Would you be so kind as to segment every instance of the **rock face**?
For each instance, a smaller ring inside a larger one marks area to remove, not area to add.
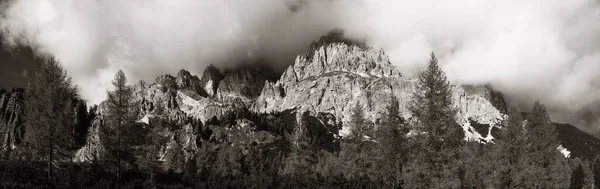
[[[299,107],[303,107],[315,112],[325,112],[333,114],[343,122],[349,121],[351,107],[358,103],[363,108],[368,119],[377,123],[392,95],[397,98],[401,106],[401,116],[409,120],[412,116],[407,108],[415,88],[416,80],[403,77],[398,69],[390,63],[387,55],[381,50],[344,43],[332,43],[318,47],[314,53],[298,56],[294,64],[287,69],[278,81],[266,84],[254,105],[254,110],[263,112],[278,111]],[[500,97],[494,96],[490,88],[484,87],[469,87],[453,86],[453,98],[455,106],[459,110],[457,116],[460,124],[467,124],[469,119],[481,124],[499,125],[505,115],[491,103],[490,99]],[[349,134],[349,128],[343,127],[341,135]],[[307,56],[312,54],[312,58]]]
[[[164,135],[171,139],[166,145],[163,154],[165,154],[175,146],[188,150],[196,144],[190,144],[190,140],[195,137],[189,125],[186,125],[186,121],[193,118],[204,122],[213,117],[220,117],[230,110],[247,106],[258,96],[267,77],[247,69],[232,70],[222,77],[216,67],[209,66],[201,79],[185,70],[179,71],[176,77],[168,74],[157,77],[152,85],[141,80],[133,86],[134,99],[139,107],[140,112],[139,121],[151,125],[149,117],[162,117],[183,126],[177,130],[171,131]],[[99,135],[99,129],[102,125],[106,106],[103,102],[98,109],[97,116],[88,132],[87,145],[77,151],[74,160],[79,161],[90,161],[103,150]]]
[[[206,68],[203,73],[202,77],[200,81],[201,86],[203,86],[205,91],[207,92],[208,96],[212,97],[217,93],[217,89],[222,78],[223,77],[220,71],[215,67],[212,64]]]
[[[260,95],[264,85],[266,81],[273,77],[273,73],[270,69],[265,66],[258,64],[250,65],[241,66],[233,70],[227,71],[224,75],[223,79],[219,83],[217,91],[217,97],[219,101],[226,102],[230,102],[235,99],[239,98],[245,102],[249,102],[253,100]]]
[[[256,112],[294,112],[296,127],[292,136],[314,133],[330,133],[319,139],[333,144],[322,149],[333,149],[340,136],[348,135],[350,130],[348,124],[352,107],[357,104],[364,109],[366,118],[374,123],[378,123],[392,95],[400,102],[400,115],[409,121],[414,119],[407,107],[415,90],[416,80],[404,77],[398,69],[389,62],[389,57],[380,49],[376,49],[342,39],[339,34],[333,33],[312,44],[308,52],[297,57],[293,65],[287,68],[278,80],[273,79],[272,72],[261,65],[249,65],[222,72],[213,66],[207,67],[200,80],[183,69],[176,76],[164,75],[159,77],[151,84],[141,81],[133,86],[135,98],[140,108],[139,123],[152,124],[152,117],[164,117],[179,124],[179,127],[164,134],[169,140],[161,151],[163,155],[175,150],[184,150],[184,156],[191,156],[196,149],[195,133],[186,120],[192,118],[205,122],[214,117],[221,117],[231,110],[246,107]],[[506,117],[506,102],[501,94],[486,86],[452,86],[452,96],[454,105],[457,110],[456,118],[463,129],[467,140],[483,142],[493,142],[494,136],[502,129],[500,124]],[[76,153],[75,161],[89,161],[102,149],[97,129],[102,125],[104,106],[100,105],[96,119],[90,129],[87,145]],[[247,120],[242,120],[234,127],[241,132],[237,134],[254,132],[255,125]],[[212,131],[218,135],[232,134],[226,129],[212,126]],[[306,110],[310,113],[306,116],[313,116],[305,123],[298,122]],[[571,143],[564,143],[564,147],[569,150],[578,148]],[[246,138],[242,141],[254,141],[254,138],[243,134],[238,138]],[[5,107],[8,101],[2,96],[0,107]],[[5,128],[2,133],[13,132]],[[10,122],[5,119],[0,124]],[[594,150],[590,147],[585,153]],[[576,156],[580,152],[573,152]]]
[[[24,90],[20,89],[17,89],[10,92],[6,91],[0,91],[0,151],[13,150],[23,139],[25,130],[24,125]]]

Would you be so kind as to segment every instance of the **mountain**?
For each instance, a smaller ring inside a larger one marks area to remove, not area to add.
[[[393,94],[398,100],[401,107],[402,117],[408,120],[413,119],[407,107],[411,100],[416,80],[402,76],[399,69],[389,62],[389,58],[383,50],[340,42],[325,43],[317,42],[313,44],[320,44],[313,52],[298,56],[293,64],[282,75],[278,81],[267,83],[254,104],[253,109],[260,112],[281,111],[293,108],[300,108],[315,112],[328,112],[339,118],[338,122],[348,122],[350,114],[350,107],[357,103],[364,108],[367,118],[375,123],[379,122],[380,116]],[[472,131],[468,119],[483,124],[498,126],[505,116],[500,110],[505,110],[505,103],[503,97],[489,87],[453,86],[453,99],[458,110],[457,119],[461,125],[465,125],[465,132],[469,133],[470,140],[491,140],[491,138],[484,139]],[[350,129],[344,126],[341,135],[347,135]]]
[[[574,126],[569,124],[559,123],[555,123],[557,128],[558,136],[561,142],[562,147],[563,147],[568,151],[564,151],[563,150],[563,154],[567,152],[569,156],[573,157],[577,157],[588,160],[593,160],[597,156],[600,151],[600,140],[592,135],[588,133],[584,132],[580,130]]]
[[[140,111],[138,123],[145,128],[153,128],[161,137],[159,160],[163,160],[170,154],[181,154],[184,159],[192,158],[201,143],[208,140],[221,144],[235,143],[243,146],[251,143],[277,145],[282,137],[288,135],[308,135],[314,143],[324,149],[335,149],[341,138],[349,134],[349,124],[350,108],[358,103],[365,111],[366,118],[378,126],[382,114],[393,95],[400,103],[401,117],[409,121],[415,121],[407,107],[411,100],[417,80],[404,77],[399,69],[389,62],[389,58],[382,49],[376,49],[345,38],[339,33],[334,32],[312,43],[307,52],[298,57],[280,76],[263,64],[246,64],[226,70],[220,70],[211,65],[206,68],[200,78],[182,69],[175,75],[166,74],[159,76],[150,83],[139,81],[133,85],[134,97]],[[506,102],[502,95],[488,86],[452,86],[454,105],[457,110],[456,119],[465,132],[466,140],[492,144],[504,129],[502,123],[506,116]],[[0,93],[0,137],[3,150],[17,147],[23,134],[23,91],[7,92]],[[571,157],[591,158],[598,152],[600,140],[570,125],[557,124],[563,152],[568,152]],[[106,103],[101,103],[95,112],[97,116],[92,120],[84,147],[74,152],[73,161],[92,161],[103,149],[99,135],[99,129],[102,125],[106,110]]]

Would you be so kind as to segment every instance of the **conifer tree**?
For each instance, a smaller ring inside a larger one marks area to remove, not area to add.
[[[353,142],[354,143],[359,145],[359,150],[362,145],[365,136],[368,137],[372,137],[372,128],[370,124],[366,121],[364,117],[365,117],[364,111],[360,105],[358,101],[351,110],[351,115],[350,119],[351,129],[350,137]]]
[[[106,103],[107,103],[107,112],[105,116],[105,125],[102,126],[101,133],[103,144],[107,152],[107,159],[111,160],[116,165],[116,176],[118,180],[121,178],[122,164],[127,157],[128,153],[131,152],[130,147],[126,140],[132,134],[130,129],[135,122],[135,119],[137,115],[137,111],[133,99],[133,92],[131,87],[127,85],[127,79],[123,71],[119,70],[116,74],[112,83],[115,90],[107,92],[108,96]]]
[[[584,177],[585,177],[583,169],[581,164],[572,172],[571,179],[570,189],[582,189],[584,185]]]
[[[510,104],[508,108],[508,118],[505,123],[506,127],[505,133],[498,145],[501,145],[503,153],[502,155],[505,168],[503,169],[504,173],[501,179],[503,184],[507,188],[513,188],[517,185],[516,180],[521,180],[513,178],[521,171],[521,163],[522,155],[525,151],[524,147],[526,142],[526,138],[525,131],[523,126],[524,120],[518,108],[515,104]]]
[[[84,144],[86,140],[88,130],[91,124],[91,120],[89,120],[89,115],[85,101],[81,100],[77,100],[76,107],[75,106],[76,121],[76,125],[74,129],[74,135],[76,144],[80,146],[84,145]]]
[[[53,181],[53,171],[54,163],[57,159],[67,157],[68,153],[64,150],[70,145],[72,135],[64,134],[70,132],[74,123],[73,119],[74,115],[72,109],[71,101],[76,95],[77,89],[72,84],[71,79],[57,60],[54,57],[50,56],[44,58],[39,72],[30,83],[26,98],[27,99],[26,112],[27,117],[26,122],[27,135],[25,140],[42,153],[47,161],[47,172],[50,183]]]
[[[525,187],[530,188],[545,188],[561,186],[568,187],[568,172],[562,171],[568,168],[567,159],[556,149],[560,144],[556,127],[552,122],[545,106],[536,101],[533,106],[532,110],[528,117],[527,132],[527,142],[526,146],[528,153],[526,153],[527,158],[526,158],[529,170],[525,176]]]
[[[456,110],[453,106],[452,95],[452,89],[444,73],[438,64],[438,60],[432,51],[428,68],[419,74],[418,79],[413,96],[413,101],[409,105],[409,109],[417,121],[417,127],[420,131],[418,135],[422,139],[419,139],[419,149],[414,159],[422,161],[428,165],[416,170],[415,175],[429,175],[425,177],[417,176],[425,180],[417,181],[410,181],[419,185],[418,187],[432,188],[442,187],[446,188],[455,183],[458,178],[452,178],[449,173],[457,167],[451,164],[457,159],[458,149],[463,143],[464,134],[461,127],[455,121]]]
[[[593,184],[595,188],[600,188],[600,156],[596,157],[592,165],[593,181],[594,179]]]
[[[382,152],[385,159],[385,170],[381,170],[385,175],[387,177],[393,181],[395,185],[401,185],[401,177],[402,169],[407,159],[407,154],[409,146],[406,136],[409,130],[400,116],[399,108],[399,103],[397,99],[394,95],[391,94],[390,103],[386,108],[386,112],[383,113],[381,126],[378,128],[376,137]]]
[[[551,157],[552,155],[557,153],[556,149],[559,145],[558,137],[557,135],[556,128],[551,122],[550,117],[547,111],[545,106],[540,103],[541,102],[536,101],[533,106],[531,113],[528,117],[528,128],[529,138],[528,145],[530,145],[532,149],[530,149],[534,152],[530,158],[535,164],[541,165],[545,167],[550,163],[550,159],[546,157]]]
[[[457,135],[462,132],[454,119],[457,110],[453,107],[452,94],[452,90],[443,70],[439,67],[437,58],[433,52],[427,69],[419,74],[415,91],[413,94],[413,102],[409,105],[409,109],[413,115],[418,121],[418,125],[422,131],[428,133],[428,140],[434,148],[450,147],[458,147],[463,138]]]

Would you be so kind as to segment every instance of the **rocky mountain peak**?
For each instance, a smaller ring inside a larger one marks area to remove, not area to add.
[[[313,51],[313,53],[308,53],[297,57],[293,66],[291,66],[282,74],[281,81],[287,83],[294,83],[302,80],[321,75],[326,74],[349,73],[361,77],[370,77],[374,78],[389,77],[402,77],[399,70],[389,62],[389,58],[382,49],[377,49],[370,47],[361,47],[357,45],[340,42],[334,42],[322,45]]]
[[[169,74],[162,75],[156,78],[154,83],[162,85],[162,89],[166,91],[166,90],[170,89],[177,90],[189,90],[193,91],[199,95],[203,96],[207,96],[206,92],[202,86],[200,80],[196,75],[192,75],[189,71],[183,69],[178,72],[176,77]]]
[[[200,80],[200,84],[211,98],[213,96],[216,94],[219,83],[223,76],[221,73],[221,71],[212,64],[205,68],[205,69]]]
[[[242,100],[247,101],[251,100],[259,96],[264,86],[265,81],[273,80],[276,76],[275,72],[267,66],[263,64],[257,63],[250,63],[241,65],[233,69],[226,70],[222,79],[219,83],[218,87],[217,92],[221,101],[230,101],[237,98],[241,98]]]
[[[367,48],[367,45],[365,43],[350,39],[345,37],[344,35],[344,31],[339,29],[336,29],[321,37],[317,40],[312,42],[307,52],[304,56],[308,57],[312,57],[313,56],[315,51],[321,47],[326,46],[333,43],[341,43],[350,46],[356,46],[360,48]]]
[[[410,121],[413,117],[406,106],[411,102],[417,80],[403,77],[399,69],[389,62],[389,58],[383,50],[338,40],[330,40],[326,39],[316,43],[309,50],[314,52],[298,56],[292,66],[288,67],[277,82],[265,84],[261,95],[256,101],[254,105],[255,110],[264,112],[279,111],[295,108],[301,108],[309,110],[315,113],[322,112],[330,113],[343,122],[349,121],[352,107],[357,104],[363,108],[367,119],[377,124],[392,96],[399,100],[401,116]],[[498,126],[505,117],[499,107],[506,107],[501,95],[492,91],[490,87],[473,87],[453,86],[453,93],[454,105],[458,110],[456,117],[458,121],[464,128],[470,140],[477,140],[490,141],[489,134],[494,126]],[[492,125],[485,130],[486,134],[479,134],[470,126],[470,122],[485,125]],[[346,124],[340,134],[348,134],[350,129]],[[340,35],[336,34],[328,39],[338,39]]]
[[[175,79],[175,77],[169,74],[165,74],[156,78],[154,82],[155,84],[159,84],[166,88],[176,88],[177,86]]]
[[[197,82],[199,82],[199,78],[198,77],[194,75],[192,76],[188,70],[182,69],[177,73],[176,82],[179,88],[186,88],[192,85]]]

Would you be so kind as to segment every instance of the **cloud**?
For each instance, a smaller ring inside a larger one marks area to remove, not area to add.
[[[440,61],[450,80],[459,84],[489,84],[503,92],[513,100],[522,104],[527,109],[535,99],[547,105],[554,120],[593,126],[584,129],[591,131],[600,129],[598,118],[600,114],[600,27],[600,6],[598,1],[592,0],[563,1],[559,0],[511,0],[493,1],[459,0],[450,1],[432,0],[411,1],[405,0],[388,1],[384,0],[365,1],[367,13],[361,27],[347,27],[367,36],[369,44],[385,49],[393,63],[400,67],[405,75],[413,76],[427,64],[428,51],[435,51],[440,57]]]
[[[298,53],[306,50],[312,40],[337,27],[341,21],[335,10],[339,7],[329,1],[307,3],[303,1],[247,0],[227,0],[223,1],[195,0],[172,1],[162,0],[105,1],[93,0],[21,0],[5,3],[0,22],[0,27],[9,45],[25,45],[34,47],[37,52],[52,54],[58,58],[79,86],[82,96],[93,103],[97,103],[104,99],[106,89],[110,87],[111,76],[119,69],[123,69],[133,82],[141,79],[150,80],[161,74],[174,73],[181,69],[187,69],[196,73],[200,72],[210,63],[223,67],[231,66],[250,59],[265,59],[278,69],[285,69]]]
[[[392,63],[398,66],[406,76],[413,76],[425,67],[430,52],[435,51],[450,80],[458,84],[488,84],[503,92],[512,100],[528,106],[536,99],[546,104],[555,120],[590,125],[586,131],[600,130],[598,118],[600,114],[600,26],[600,4],[594,0],[492,0],[488,1],[468,0],[445,1],[441,0],[335,0],[319,1],[297,0],[224,0],[220,1],[198,0],[167,1],[163,0],[104,1],[99,0],[23,0],[9,2],[0,21],[0,27],[12,43],[33,46],[38,51],[56,55],[80,87],[82,96],[96,103],[103,99],[112,77],[117,69],[124,69],[132,81],[141,79],[150,80],[160,74],[173,73],[183,68],[199,74],[207,64],[213,63],[223,67],[234,65],[245,60],[257,58],[266,59],[279,70],[291,64],[296,55],[304,52],[312,40],[335,28],[342,28],[349,37],[364,39],[371,46],[385,49]]]

